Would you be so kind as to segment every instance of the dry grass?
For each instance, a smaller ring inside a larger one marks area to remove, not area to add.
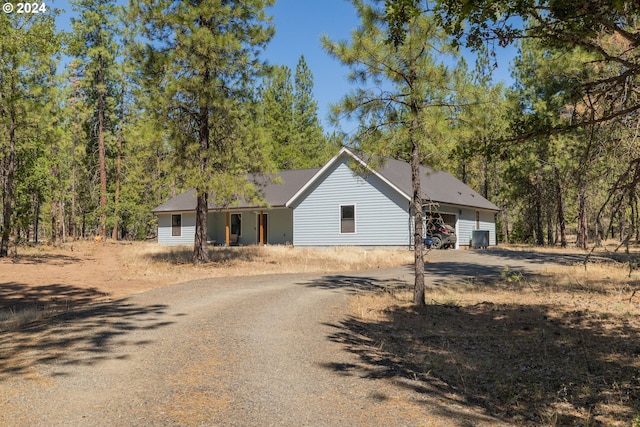
[[[289,273],[319,273],[379,269],[412,263],[412,253],[408,250],[390,250],[378,249],[368,250],[351,247],[339,247],[322,249],[316,248],[301,248],[289,246],[214,247],[209,250],[211,262],[203,265],[193,266],[191,262],[192,247],[163,247],[158,245],[136,244],[124,248],[122,254],[123,266],[129,275],[149,277],[173,277],[181,281],[206,277],[219,277]]]
[[[16,331],[27,325],[46,320],[57,314],[84,307],[88,304],[121,298],[150,289],[202,278],[289,273],[325,273],[383,268],[403,265],[412,262],[412,253],[407,250],[366,250],[351,247],[318,249],[286,246],[214,247],[210,249],[211,263],[195,266],[191,263],[192,247],[165,247],[154,243],[134,242],[101,242],[80,241],[65,244],[59,247],[41,246],[19,248],[17,256],[0,261],[0,331]]]
[[[343,324],[352,350],[360,355],[367,369],[377,373],[384,369],[391,377],[416,379],[424,389],[446,400],[451,392],[469,405],[514,425],[575,426],[640,426],[640,279],[624,263],[600,260],[583,265],[552,267],[535,276],[525,276],[505,269],[492,285],[464,282],[432,287],[427,290],[428,305],[423,309],[413,307],[409,293],[362,293],[351,299],[352,319]]]

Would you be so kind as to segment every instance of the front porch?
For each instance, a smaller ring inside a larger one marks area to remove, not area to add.
[[[292,210],[287,208],[265,209],[245,209],[218,211],[208,211],[208,241],[212,244],[222,246],[280,244],[285,244],[293,242],[293,217]]]

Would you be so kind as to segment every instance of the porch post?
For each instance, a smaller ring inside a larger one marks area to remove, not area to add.
[[[227,247],[231,246],[230,245],[230,213],[227,211],[225,214],[226,219],[225,234],[225,242]]]
[[[264,231],[263,220],[264,222],[263,210],[260,210],[259,219],[259,229],[260,227],[259,234],[259,241],[260,245],[264,245]]]

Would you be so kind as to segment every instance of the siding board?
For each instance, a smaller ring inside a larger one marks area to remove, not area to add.
[[[459,246],[470,246],[472,238],[473,231],[477,229],[489,231],[489,245],[496,245],[496,232],[494,218],[494,211],[477,210],[472,208],[458,208],[462,212],[458,217],[458,225],[456,231],[457,233]],[[477,227],[476,218],[476,211],[480,212],[480,221],[479,228]]]
[[[195,221],[196,217],[195,212],[173,212],[166,214],[158,214],[158,243],[164,245],[184,245],[186,246],[194,244],[195,238]],[[181,236],[172,236],[171,216],[175,214],[182,214],[182,219]]]
[[[408,224],[408,201],[373,174],[364,176],[356,173],[348,167],[347,159],[343,158],[325,173],[299,200],[293,211],[293,220],[294,244],[298,246],[337,246],[341,245],[402,246],[409,245],[411,233]],[[355,233],[340,233],[340,209],[341,205],[356,205]]]

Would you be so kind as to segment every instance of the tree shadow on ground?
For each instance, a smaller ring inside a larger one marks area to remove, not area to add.
[[[455,261],[433,261],[425,264],[425,273],[426,283],[433,285],[443,285],[461,282],[467,282],[473,284],[481,284],[485,286],[492,286],[502,281],[505,274],[512,274],[519,273],[532,275],[533,273],[521,268],[511,268],[501,265],[491,265],[487,264],[483,265],[475,263]]]
[[[621,318],[617,321],[587,312],[559,312],[551,305],[501,305],[482,303],[467,307],[440,305],[429,305],[421,309],[413,307],[395,307],[388,314],[388,320],[367,322],[352,317],[331,326],[336,330],[328,338],[343,345],[346,350],[358,356],[359,364],[347,367],[329,364],[327,368],[342,375],[348,374],[374,379],[386,378],[403,387],[428,398],[423,401],[431,406],[435,400],[442,403],[438,410],[443,416],[455,418],[450,406],[459,405],[478,414],[478,420],[485,416],[490,416],[515,425],[628,425],[640,410],[640,328]]]
[[[157,329],[172,323],[160,319],[168,307],[164,305],[141,306],[133,303],[127,298],[109,302],[106,294],[90,289],[58,284],[35,287],[15,282],[0,284],[0,314],[2,318],[0,333],[0,381],[32,374],[35,367],[40,364],[81,365],[92,365],[104,360],[128,357],[124,355],[115,355],[114,348],[129,342],[126,336],[137,330]]]
[[[570,265],[583,264],[587,260],[590,262],[609,261],[613,258],[608,254],[606,255],[601,253],[588,255],[588,252],[580,253],[570,253],[563,251],[546,251],[542,252],[523,250],[513,250],[498,248],[491,248],[477,252],[480,254],[485,253],[492,256],[513,260],[525,261],[532,264],[545,264]]]
[[[331,290],[337,290],[346,291],[351,293],[355,293],[363,291],[384,291],[405,290],[409,290],[409,284],[403,281],[396,279],[379,279],[363,276],[341,275],[327,275],[320,278],[301,284],[305,286]]]
[[[53,284],[38,286],[25,285],[20,283],[12,282],[7,283],[0,283],[0,311],[17,313],[26,310],[36,310],[63,311],[75,307],[81,306],[107,298],[108,294],[100,292],[94,288],[81,288],[69,285],[61,284]]]
[[[211,264],[233,261],[247,261],[247,262],[259,260],[264,256],[260,254],[260,247],[256,246],[241,246],[236,247],[209,247],[208,251]],[[177,265],[189,264],[193,262],[193,248],[181,247],[158,253],[154,253],[143,255],[147,258],[154,262],[167,263]]]
[[[15,264],[28,265],[38,265],[42,264],[57,265],[61,266],[81,262],[82,260],[78,257],[60,254],[49,254],[44,253],[40,254],[19,254],[8,259],[4,262],[10,262]]]

